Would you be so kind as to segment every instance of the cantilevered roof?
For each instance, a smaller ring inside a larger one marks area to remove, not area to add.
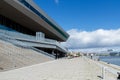
[[[35,32],[42,32],[46,34],[46,37],[58,40],[59,41],[66,41],[68,39],[69,35],[54,21],[42,10],[31,0],[1,0],[0,3],[0,14],[7,17],[12,20],[20,24],[25,27],[30,29],[31,30]]]

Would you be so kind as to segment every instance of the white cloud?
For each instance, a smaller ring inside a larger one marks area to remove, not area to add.
[[[93,31],[90,32],[86,31],[81,31],[76,29],[72,29],[68,31],[67,31],[70,36],[66,43],[63,43],[64,46],[69,48],[70,49],[74,49],[78,48],[76,49],[83,48],[87,48],[102,47],[109,47],[116,46],[120,46],[120,29],[114,30],[108,30],[100,29]]]
[[[59,2],[59,0],[54,0],[57,5]]]

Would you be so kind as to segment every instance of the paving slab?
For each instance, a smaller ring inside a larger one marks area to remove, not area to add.
[[[66,59],[62,59],[51,61],[44,63],[39,64],[31,66],[18,69],[14,70],[12,70],[4,72],[0,72],[0,80],[103,80],[99,77],[103,75],[102,74],[101,68],[94,63],[88,59],[84,58],[82,58],[78,57],[80,58]],[[111,78],[111,80],[117,80],[112,78]]]

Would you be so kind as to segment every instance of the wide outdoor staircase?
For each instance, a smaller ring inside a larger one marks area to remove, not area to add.
[[[55,40],[49,39],[44,37],[44,35],[42,36],[39,34],[37,34],[41,36],[41,37],[34,36],[26,34],[21,33],[14,30],[8,28],[2,25],[0,25],[0,71],[5,71],[9,70],[23,67],[31,65],[40,63],[48,61],[53,60],[55,59],[55,55],[52,53],[45,52],[44,50],[37,48],[35,47],[52,48],[53,50],[55,49],[60,51],[64,53],[68,52],[67,51],[65,48],[60,45],[60,43]]]
[[[11,29],[9,29],[6,27],[2,25],[0,25],[0,38],[1,36],[4,37],[14,40],[12,39],[17,40],[24,42],[26,45],[27,43],[27,46],[37,47],[41,47],[41,45],[44,47],[49,48],[53,48],[65,53],[67,53],[67,49],[61,45],[58,41],[51,39],[45,38],[45,34],[44,33],[40,32],[36,32],[38,33],[43,33],[42,34],[38,34],[40,35],[38,37],[36,33],[36,36],[25,34],[21,33]]]
[[[47,56],[39,52],[38,52],[31,48],[27,47],[18,46],[13,44],[6,41],[0,40],[0,71],[4,71],[18,68],[27,66],[40,63],[48,61],[55,59],[49,56]]]

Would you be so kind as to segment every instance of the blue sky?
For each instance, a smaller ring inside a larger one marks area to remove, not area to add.
[[[95,30],[100,28],[105,29],[116,29],[120,27],[120,0],[33,0],[51,17],[62,27],[67,31],[68,30],[73,28],[77,28],[78,29],[90,31]],[[57,1],[57,3],[55,2]]]
[[[63,44],[65,46],[69,48],[70,49],[79,49],[84,48],[109,47],[119,47],[120,45],[120,0],[34,0],[35,3],[39,6],[54,20],[66,31],[69,33],[70,37],[67,41],[67,42]],[[76,42],[78,43],[75,43]]]

